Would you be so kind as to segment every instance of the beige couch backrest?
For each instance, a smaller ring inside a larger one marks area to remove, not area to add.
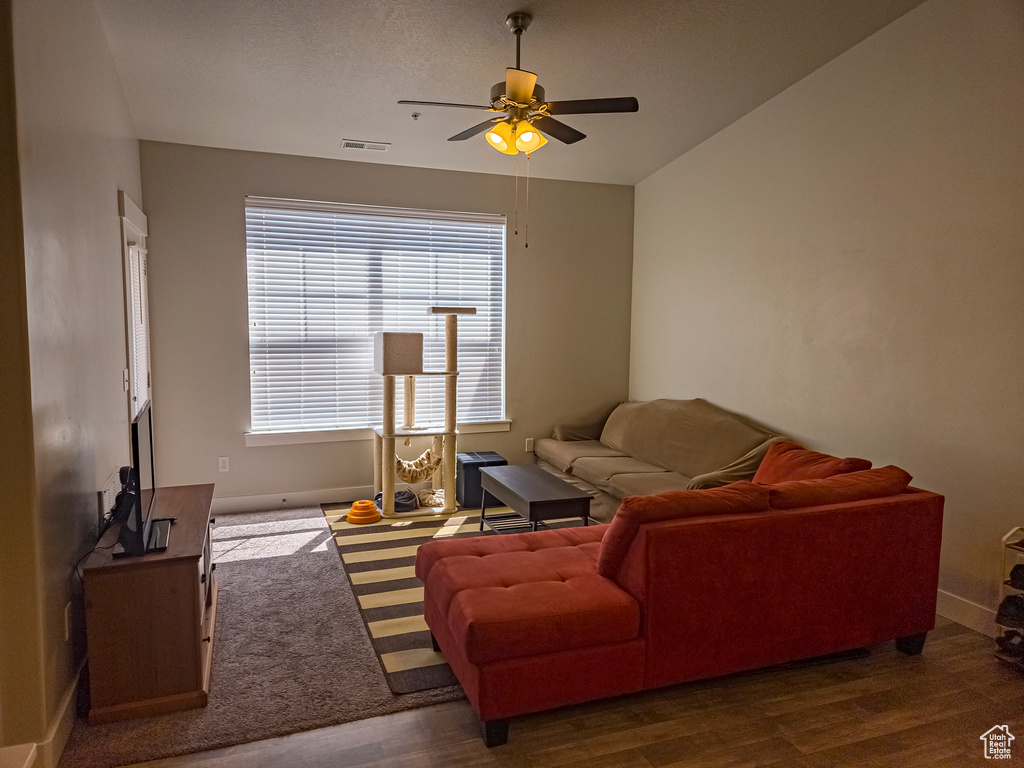
[[[610,447],[652,464],[660,466],[688,477],[694,477],[720,469],[776,435],[750,420],[698,398],[690,400],[661,400],[623,403],[614,410],[605,424],[600,441]]]

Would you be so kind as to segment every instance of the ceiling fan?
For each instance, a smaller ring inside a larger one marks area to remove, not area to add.
[[[552,115],[636,112],[640,105],[635,97],[608,98],[545,102],[544,88],[537,83],[537,74],[520,69],[520,48],[521,36],[533,18],[525,12],[513,12],[505,21],[516,38],[516,67],[506,69],[506,81],[495,84],[491,89],[489,106],[405,100],[397,102],[403,104],[485,110],[504,115],[487,120],[449,138],[448,141],[462,141],[485,132],[488,143],[503,154],[516,155],[520,151],[529,153],[546,144],[547,140],[541,131],[565,144],[572,144],[586,137],[583,133],[556,119]]]

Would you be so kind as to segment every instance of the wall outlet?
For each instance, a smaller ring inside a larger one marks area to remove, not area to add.
[[[71,606],[72,608],[71,602],[68,602],[65,607],[64,612],[64,639],[66,643],[70,641]]]
[[[228,472],[230,468],[229,463],[229,457],[223,456],[218,458],[218,472]]]
[[[526,438],[525,443],[525,452],[534,452],[534,438]]]

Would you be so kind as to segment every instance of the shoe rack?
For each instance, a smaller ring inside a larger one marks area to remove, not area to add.
[[[1024,528],[1016,527],[1003,536],[1001,600],[996,622],[998,632],[996,658],[1024,672],[1024,611],[1015,611],[1015,603],[1024,604],[1024,582],[1017,580],[1011,584],[1010,576],[1014,566],[1024,564]]]

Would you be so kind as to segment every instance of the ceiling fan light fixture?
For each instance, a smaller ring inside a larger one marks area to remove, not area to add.
[[[511,125],[508,122],[502,121],[497,123],[486,132],[485,136],[490,146],[500,152],[507,154],[514,155],[519,152],[516,148]]]

